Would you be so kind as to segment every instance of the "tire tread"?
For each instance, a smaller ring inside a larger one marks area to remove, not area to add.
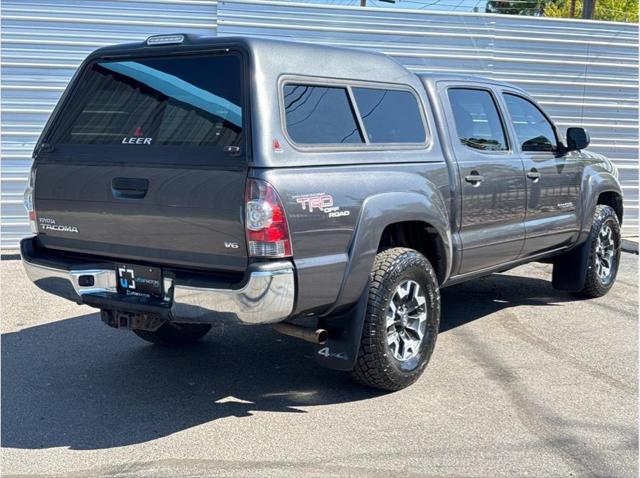
[[[613,219],[615,224],[614,233],[618,236],[614,239],[617,241],[616,260],[616,267],[619,267],[619,259],[621,243],[620,234],[620,227],[616,213],[610,206],[601,204],[596,206],[591,232],[589,239],[590,243],[590,249],[588,263],[589,264],[585,281],[584,286],[576,295],[587,298],[596,298],[604,296],[610,289],[615,281],[615,275],[610,284],[606,285],[602,284],[593,266],[596,242],[596,237],[605,221],[609,219]]]
[[[433,283],[438,284],[435,273],[430,263],[423,255],[412,249],[399,247],[385,250],[376,255],[370,276],[369,293],[364,328],[359,351],[355,366],[352,372],[352,377],[361,384],[386,390],[398,390],[404,388],[417,380],[422,372],[426,363],[413,373],[409,380],[400,381],[389,372],[389,367],[384,365],[386,361],[385,350],[380,350],[377,317],[385,312],[387,291],[385,287],[385,281],[393,271],[401,270],[406,264],[417,260],[421,262]],[[436,292],[438,317],[440,298]]]

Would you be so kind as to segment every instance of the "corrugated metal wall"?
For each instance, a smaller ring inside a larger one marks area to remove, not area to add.
[[[1,169],[1,249],[14,249],[19,239],[30,233],[22,198],[31,162],[31,155],[35,142],[49,115],[79,63],[92,51],[99,47],[111,44],[142,40],[152,34],[178,31],[214,35],[216,31],[217,1],[207,0],[92,0],[3,0],[1,7],[2,24],[1,139],[0,165]]]
[[[416,73],[430,71],[478,74],[510,82],[527,89],[563,129],[569,126],[583,126],[590,131],[592,139],[591,149],[609,156],[619,168],[625,195],[625,232],[637,234],[638,214],[638,24],[549,19],[518,16],[433,12],[398,9],[359,8],[244,0],[221,0],[219,4],[218,35],[238,34],[290,39],[377,50],[389,54]]]
[[[480,74],[516,83],[531,92],[562,127],[584,124],[592,133],[592,148],[610,156],[619,167],[624,185],[626,209],[625,228],[627,232],[637,231],[638,199],[638,25],[475,14],[428,12],[395,9],[355,8],[245,0],[217,1],[205,0],[93,0],[3,0],[2,5],[2,136],[1,163],[2,249],[15,248],[18,239],[28,233],[22,198],[34,143],[49,114],[77,65],[91,50],[104,45],[142,39],[152,34],[178,31],[208,34],[222,35],[239,34],[285,38],[378,50],[394,56],[413,71],[440,71]]]

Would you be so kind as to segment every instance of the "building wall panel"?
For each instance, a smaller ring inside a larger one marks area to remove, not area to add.
[[[34,144],[51,111],[78,65],[89,52],[104,45],[141,40],[152,34],[179,32],[209,34],[263,36],[375,50],[387,53],[415,72],[473,73],[511,82],[530,91],[562,128],[581,125],[590,130],[593,149],[610,157],[620,170],[625,196],[625,233],[637,232],[638,218],[638,26],[629,24],[480,14],[468,14],[398,9],[344,7],[319,4],[245,0],[62,0],[3,0],[2,5],[2,129],[0,159],[2,249],[16,248],[19,238],[29,233],[22,201]]]

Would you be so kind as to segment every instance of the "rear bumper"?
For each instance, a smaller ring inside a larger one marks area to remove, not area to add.
[[[38,256],[33,245],[34,237],[21,240],[21,252],[22,262],[30,280],[42,290],[75,302],[99,308],[158,314],[168,319],[182,322],[211,323],[223,318],[231,318],[247,324],[263,324],[283,321],[293,312],[295,297],[295,282],[293,266],[289,261],[270,262],[250,265],[245,284],[238,288],[217,288],[184,283],[172,277],[164,277],[164,296],[162,300],[151,302],[135,297],[123,297],[117,294],[115,268],[107,265],[71,265]],[[84,276],[93,276],[93,286],[83,286],[79,284],[90,282]]]

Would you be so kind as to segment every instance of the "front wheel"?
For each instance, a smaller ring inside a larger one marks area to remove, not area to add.
[[[194,344],[210,331],[212,325],[206,324],[192,324],[167,322],[154,331],[135,329],[133,331],[136,335],[146,341],[163,346],[174,347],[186,346]]]
[[[400,390],[412,384],[420,377],[429,361],[437,339],[440,317],[440,299],[438,282],[434,271],[428,260],[415,250],[403,248],[392,248],[377,254],[370,277],[369,294],[365,320],[359,352],[352,375],[356,381],[369,386],[386,390]]]
[[[597,205],[590,234],[588,241],[590,249],[588,267],[584,285],[577,295],[589,298],[595,298],[603,296],[610,290],[616,280],[621,254],[621,229],[616,213],[610,206]]]

